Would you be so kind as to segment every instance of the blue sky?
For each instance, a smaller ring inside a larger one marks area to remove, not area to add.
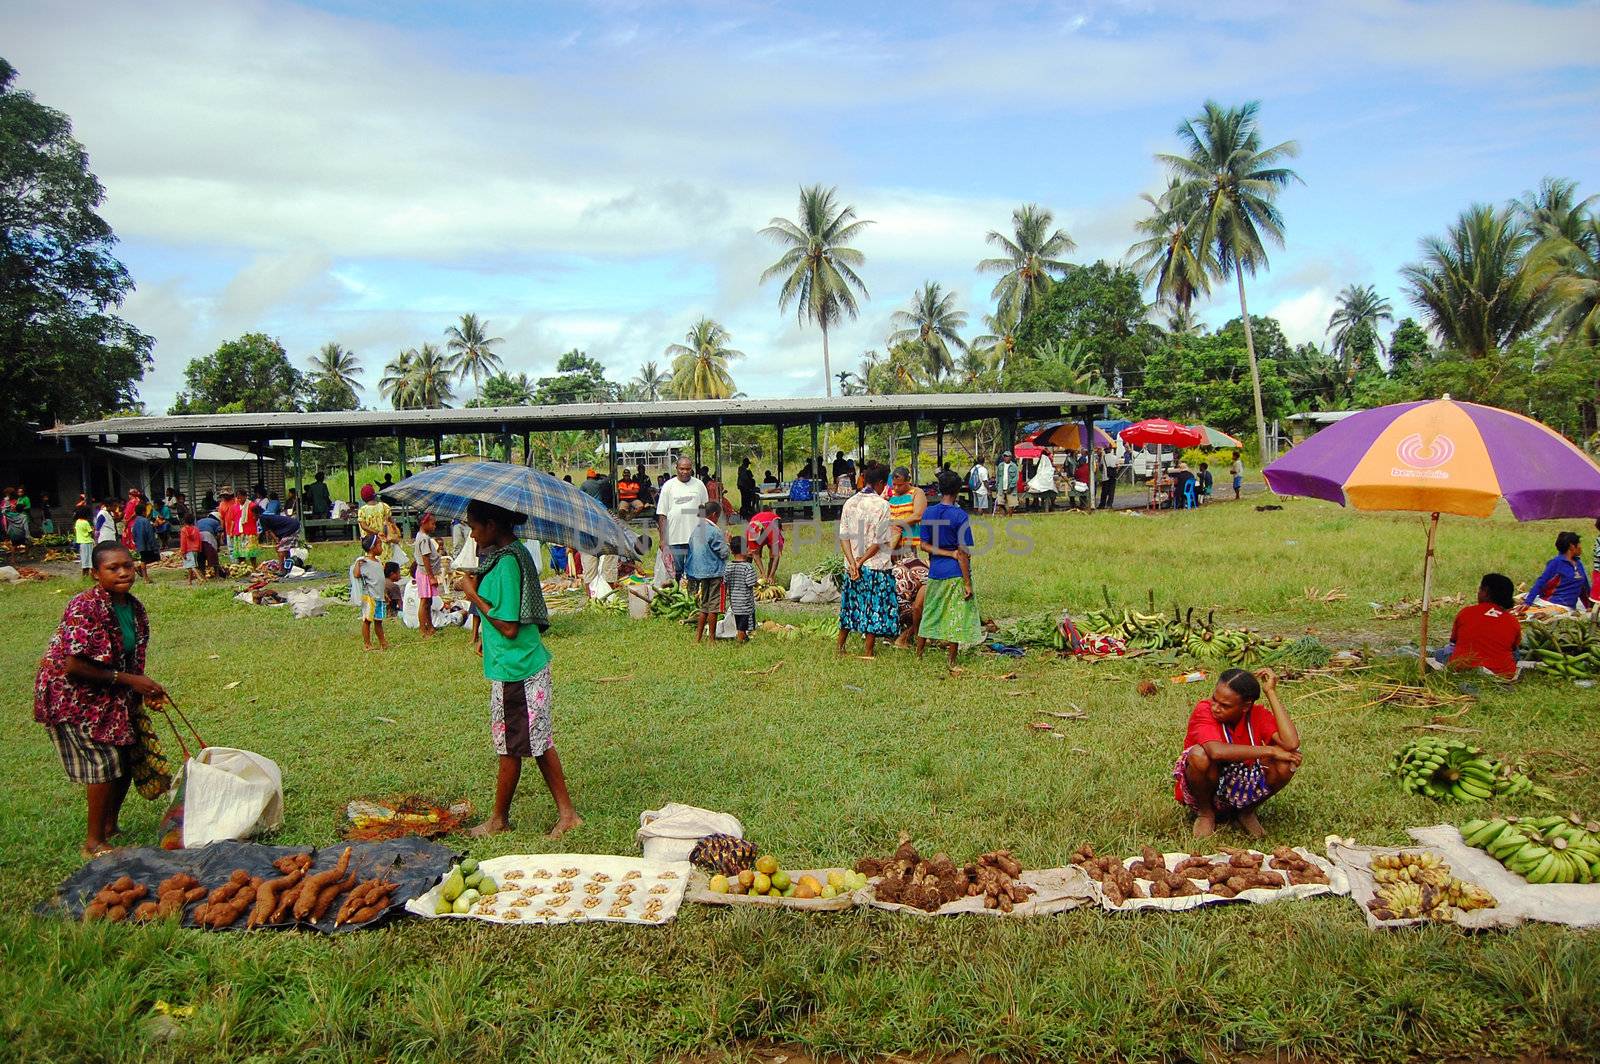
[[[1289,241],[1249,290],[1252,311],[1277,315],[1295,340],[1319,340],[1336,292],[1346,283],[1373,283],[1407,313],[1397,269],[1470,202],[1514,197],[1553,173],[1600,193],[1600,4],[1501,0],[1297,2],[788,3],[646,2],[430,4],[343,0],[326,3],[43,3],[0,10],[0,40],[24,87],[70,115],[108,194],[105,209],[138,286],[124,313],[157,339],[156,364],[142,391],[152,410],[167,407],[188,360],[247,330],[277,334],[300,365],[324,342],[337,339],[363,359],[371,404],[383,363],[402,348],[434,340],[465,310],[488,317],[509,370],[547,374],[561,350],[582,346],[624,380],[707,313],[724,322],[747,357],[733,367],[740,388],[757,397],[821,393],[819,338],[776,311],[775,287],[756,283],[777,252],[757,231],[774,215],[792,215],[797,185],[824,181],[874,223],[860,241],[871,299],[831,343],[837,371],[883,343],[890,316],[926,278],[955,289],[977,332],[993,280],[974,272],[988,229],[1007,228],[1011,209],[1030,200],[1052,209],[1087,261],[1124,255],[1144,193],[1162,180],[1152,154],[1177,148],[1172,128],[1210,96],[1227,103],[1259,98],[1267,140],[1298,140],[1303,184],[1283,196]],[[1238,313],[1226,288],[1202,312],[1216,323]]]

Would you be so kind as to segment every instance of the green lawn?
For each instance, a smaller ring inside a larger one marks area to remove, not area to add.
[[[1374,935],[1345,898],[1123,918],[1088,909],[1036,921],[924,920],[868,911],[826,916],[686,907],[667,928],[596,926],[526,929],[414,921],[333,939],[297,934],[222,934],[58,922],[31,911],[76,864],[84,809],[29,708],[33,668],[76,578],[0,590],[11,635],[0,647],[0,669],[13,678],[0,717],[6,800],[0,827],[0,981],[7,1057],[25,1060],[621,1060],[746,1058],[758,1046],[821,1057],[934,1056],[959,1051],[1006,1060],[1299,1058],[1365,1060],[1600,1056],[1600,936],[1545,926],[1474,936],[1443,928]],[[557,738],[584,825],[559,848],[632,854],[638,812],[677,799],[737,813],[751,837],[793,867],[839,864],[891,849],[899,829],[959,858],[1009,846],[1032,868],[1061,864],[1082,840],[1102,850],[1185,846],[1187,824],[1170,797],[1170,770],[1197,687],[1170,687],[1141,699],[1134,682],[1170,669],[974,656],[962,677],[899,653],[839,661],[820,637],[694,648],[686,628],[589,612],[555,620]],[[224,588],[187,589],[169,572],[143,596],[155,623],[150,666],[214,743],[243,746],[275,758],[286,774],[287,822],[277,842],[328,844],[344,798],[411,790],[488,805],[493,787],[483,679],[460,631],[425,645],[401,629],[388,655],[363,655],[349,610],[309,621],[233,604]],[[1099,605],[1103,585],[1123,601],[1216,605],[1229,622],[1384,649],[1416,640],[1416,621],[1376,621],[1368,604],[1418,593],[1423,519],[1356,515],[1322,504],[1290,503],[1279,513],[1230,503],[1165,518],[1065,515],[1016,524],[976,566],[976,589],[986,617]],[[1421,712],[1363,707],[1370,693],[1310,681],[1285,688],[1308,755],[1301,776],[1262,813],[1274,840],[1320,848],[1329,832],[1376,843],[1404,841],[1403,828],[1469,814],[1406,795],[1381,770]],[[1600,696],[1539,679],[1510,690],[1489,689],[1461,721],[1500,754],[1600,749]],[[1440,534],[1439,592],[1471,592],[1487,568],[1527,581],[1549,555],[1557,524],[1524,525],[1447,518]],[[541,852],[551,806],[530,766],[515,812],[519,828],[474,853]],[[1543,754],[1531,764],[1565,807],[1600,813],[1600,778]],[[1089,713],[1061,742],[1029,733],[1026,723],[1071,701]],[[132,797],[123,821],[136,841],[152,842],[160,808]],[[146,1020],[158,1000],[197,1009],[164,1033]],[[349,546],[316,548],[324,568],[348,565]],[[1346,600],[1313,604],[1304,589],[1338,586]],[[808,565],[827,549],[812,537],[791,554]]]

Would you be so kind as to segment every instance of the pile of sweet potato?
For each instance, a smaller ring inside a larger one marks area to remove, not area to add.
[[[1009,850],[991,851],[964,866],[957,866],[947,854],[940,852],[923,859],[907,836],[902,836],[898,848],[890,857],[883,859],[865,857],[856,863],[855,871],[877,879],[875,895],[880,901],[908,905],[931,913],[951,902],[968,897],[982,897],[986,908],[1008,912],[1033,894],[1033,889],[1019,883],[1022,867]]]
[[[1279,847],[1272,856],[1270,869],[1263,867],[1263,855],[1246,850],[1223,848],[1215,859],[1195,852],[1180,860],[1174,868],[1167,869],[1162,855],[1151,846],[1142,846],[1140,857],[1128,864],[1118,857],[1097,857],[1089,844],[1080,845],[1070,860],[1102,885],[1102,892],[1113,905],[1120,905],[1130,898],[1159,898],[1204,895],[1231,898],[1248,889],[1281,889],[1287,884],[1328,883],[1325,872],[1287,847]]]

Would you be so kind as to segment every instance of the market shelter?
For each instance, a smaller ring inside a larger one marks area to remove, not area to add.
[[[445,436],[484,435],[494,438],[509,461],[514,437],[523,437],[525,455],[532,453],[527,441],[535,433],[577,430],[602,432],[613,483],[622,457],[620,435],[667,429],[688,429],[696,465],[702,464],[703,433],[711,433],[711,466],[723,480],[723,428],[730,426],[773,427],[778,431],[780,475],[783,433],[788,430],[809,431],[812,461],[823,461],[822,426],[855,424],[859,446],[864,449],[867,426],[904,423],[908,430],[915,479],[920,438],[934,435],[936,466],[943,463],[947,427],[991,420],[998,423],[1001,439],[1014,439],[1019,424],[1076,421],[1091,436],[1094,422],[1125,401],[1119,398],[1067,392],[1004,392],[848,396],[821,398],[704,400],[633,403],[573,403],[561,405],[331,412],[272,412],[115,418],[60,426],[39,433],[42,439],[58,441],[81,458],[87,491],[88,459],[98,448],[139,446],[165,449],[181,483],[194,481],[197,445],[245,443],[262,456],[268,440],[287,441],[296,489],[304,491],[303,448],[313,441],[344,445],[351,498],[355,495],[355,448],[358,440],[394,439],[400,479],[407,474],[406,440],[431,441],[435,463],[443,459]]]

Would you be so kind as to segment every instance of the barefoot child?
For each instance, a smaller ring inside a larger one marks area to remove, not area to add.
[[[83,576],[89,576],[92,568],[91,560],[95,537],[89,509],[86,505],[80,505],[76,508],[74,523],[74,536]]]
[[[1218,815],[1236,811],[1240,825],[1255,839],[1266,835],[1254,811],[1261,803],[1287,785],[1302,762],[1298,732],[1277,695],[1277,676],[1268,668],[1254,674],[1235,668],[1223,671],[1210,698],[1199,701],[1191,715],[1182,752],[1173,767],[1175,799],[1195,811],[1194,836],[1201,839],[1214,833]],[[1256,703],[1264,692],[1271,709]]]
[[[135,560],[127,547],[113,540],[95,545],[91,557],[92,587],[69,600],[60,624],[45,653],[35,680],[34,719],[48,727],[70,781],[87,787],[87,831],[81,854],[88,859],[108,849],[108,840],[118,833],[118,815],[131,780],[131,768],[141,745],[135,719],[145,699],[165,698],[162,686],[143,674],[150,629],[144,606],[130,593],[136,578]]]
[[[954,669],[959,648],[983,642],[982,628],[971,582],[971,553],[974,543],[969,516],[956,501],[961,487],[961,479],[951,472],[941,472],[938,478],[941,501],[925,511],[922,521],[922,544],[930,557],[923,612],[917,635],[917,657],[922,657],[928,641],[943,641],[947,644],[949,668]]]
[[[696,643],[709,634],[715,640],[715,628],[721,609],[723,582],[728,560],[728,544],[723,531],[714,521],[721,512],[720,502],[706,502],[701,508],[701,519],[691,532],[687,547],[687,559],[684,567],[690,593],[699,602],[696,624]]]
[[[439,547],[432,534],[436,528],[435,517],[430,513],[424,513],[420,519],[413,543],[415,559],[414,572],[418,598],[418,627],[423,638],[431,638],[435,632],[432,617],[435,598],[438,594],[439,564]]]
[[[382,626],[385,616],[384,571],[379,558],[387,549],[387,544],[378,536],[369,534],[361,540],[363,556],[357,559],[350,568],[351,590],[350,601],[360,609],[364,650],[372,651],[372,635],[375,628],[379,650],[387,650]]]
[[[755,604],[754,593],[758,583],[756,570],[749,556],[744,538],[740,536],[733,536],[728,544],[733,560],[728,566],[725,578],[728,612],[733,617],[739,642],[745,642],[754,628],[755,616]]]
[[[509,810],[519,782],[524,758],[534,757],[556,804],[557,821],[547,837],[558,838],[582,823],[569,796],[561,763],[553,743],[551,658],[539,635],[549,624],[536,562],[513,530],[527,521],[525,516],[476,500],[468,503],[466,518],[479,558],[476,572],[461,575],[460,589],[482,619],[482,656],[485,677],[490,681],[490,731],[499,762],[493,815],[472,831],[476,837],[510,830]]]

